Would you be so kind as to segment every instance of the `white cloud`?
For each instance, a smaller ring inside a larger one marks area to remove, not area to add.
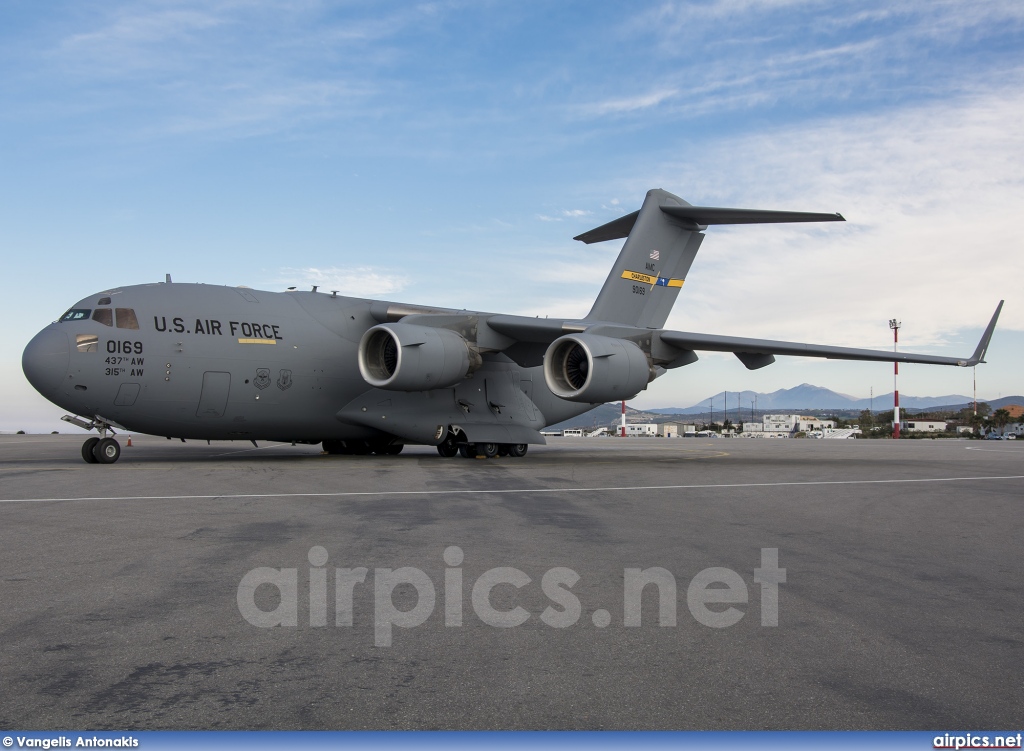
[[[388,295],[400,292],[409,285],[410,280],[402,276],[384,273],[371,267],[357,267],[345,268],[333,267],[321,268],[308,267],[304,268],[280,268],[277,284],[300,287],[317,285],[324,291],[331,291],[335,290],[344,295],[362,297],[377,295]]]
[[[679,90],[673,88],[669,88],[629,97],[609,99],[580,105],[576,109],[585,116],[601,116],[613,114],[619,114],[644,110],[654,107],[677,95]]]
[[[1009,298],[1000,326],[1024,330],[1024,306],[1012,304],[1024,275],[1024,248],[1019,231],[1020,206],[1024,205],[1024,133],[1017,124],[1024,118],[1024,93],[1016,86],[887,114],[834,119],[712,143],[682,163],[645,170],[642,180],[633,181],[631,192],[639,196],[654,183],[677,187],[675,191],[696,204],[843,212],[848,224],[710,228],[669,324],[684,329],[883,347],[888,342],[887,316],[904,317],[907,345],[941,345],[953,331],[983,326],[999,298]]]

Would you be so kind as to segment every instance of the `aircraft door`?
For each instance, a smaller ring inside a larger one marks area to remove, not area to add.
[[[521,392],[525,399],[520,401],[525,409],[526,414],[531,421],[536,419],[536,413],[535,406],[532,400],[532,388],[533,384],[531,378],[522,378],[519,371],[513,370],[512,373],[513,386],[517,394]]]
[[[223,417],[225,413],[230,389],[231,373],[209,371],[204,373],[202,389],[196,416],[203,418],[216,418]]]

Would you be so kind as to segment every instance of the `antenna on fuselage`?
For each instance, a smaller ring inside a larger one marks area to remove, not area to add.
[[[171,273],[167,273],[166,275],[165,273],[165,283],[169,283],[168,284],[172,283]]]

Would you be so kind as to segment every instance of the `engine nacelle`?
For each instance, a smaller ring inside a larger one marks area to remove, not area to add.
[[[565,335],[554,341],[547,349],[544,360],[544,375],[548,388],[558,397],[575,402],[598,403],[631,398],[646,387],[653,375],[647,358],[643,351],[631,341],[584,333]]]
[[[358,364],[361,375],[368,384],[377,388],[400,391],[423,391],[454,386],[481,365],[480,355],[470,349],[466,340],[458,334],[447,329],[400,323],[384,323],[371,328],[362,335],[358,351]]]

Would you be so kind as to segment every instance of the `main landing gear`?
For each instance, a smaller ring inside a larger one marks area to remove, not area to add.
[[[366,455],[370,454],[394,456],[400,454],[405,444],[397,444],[386,441],[381,442],[361,440],[335,440],[329,439],[322,441],[322,448],[329,455]]]
[[[475,458],[480,457],[491,458],[497,456],[506,456],[518,458],[525,456],[528,450],[528,444],[465,443],[458,444],[453,452],[445,441],[437,447],[438,453],[444,457],[452,457],[457,453],[464,458]]]
[[[459,455],[465,458],[507,456],[519,458],[525,456],[528,450],[528,444],[471,443],[467,441],[467,436],[462,430],[449,428],[444,440],[436,447],[440,456],[450,458]]]

